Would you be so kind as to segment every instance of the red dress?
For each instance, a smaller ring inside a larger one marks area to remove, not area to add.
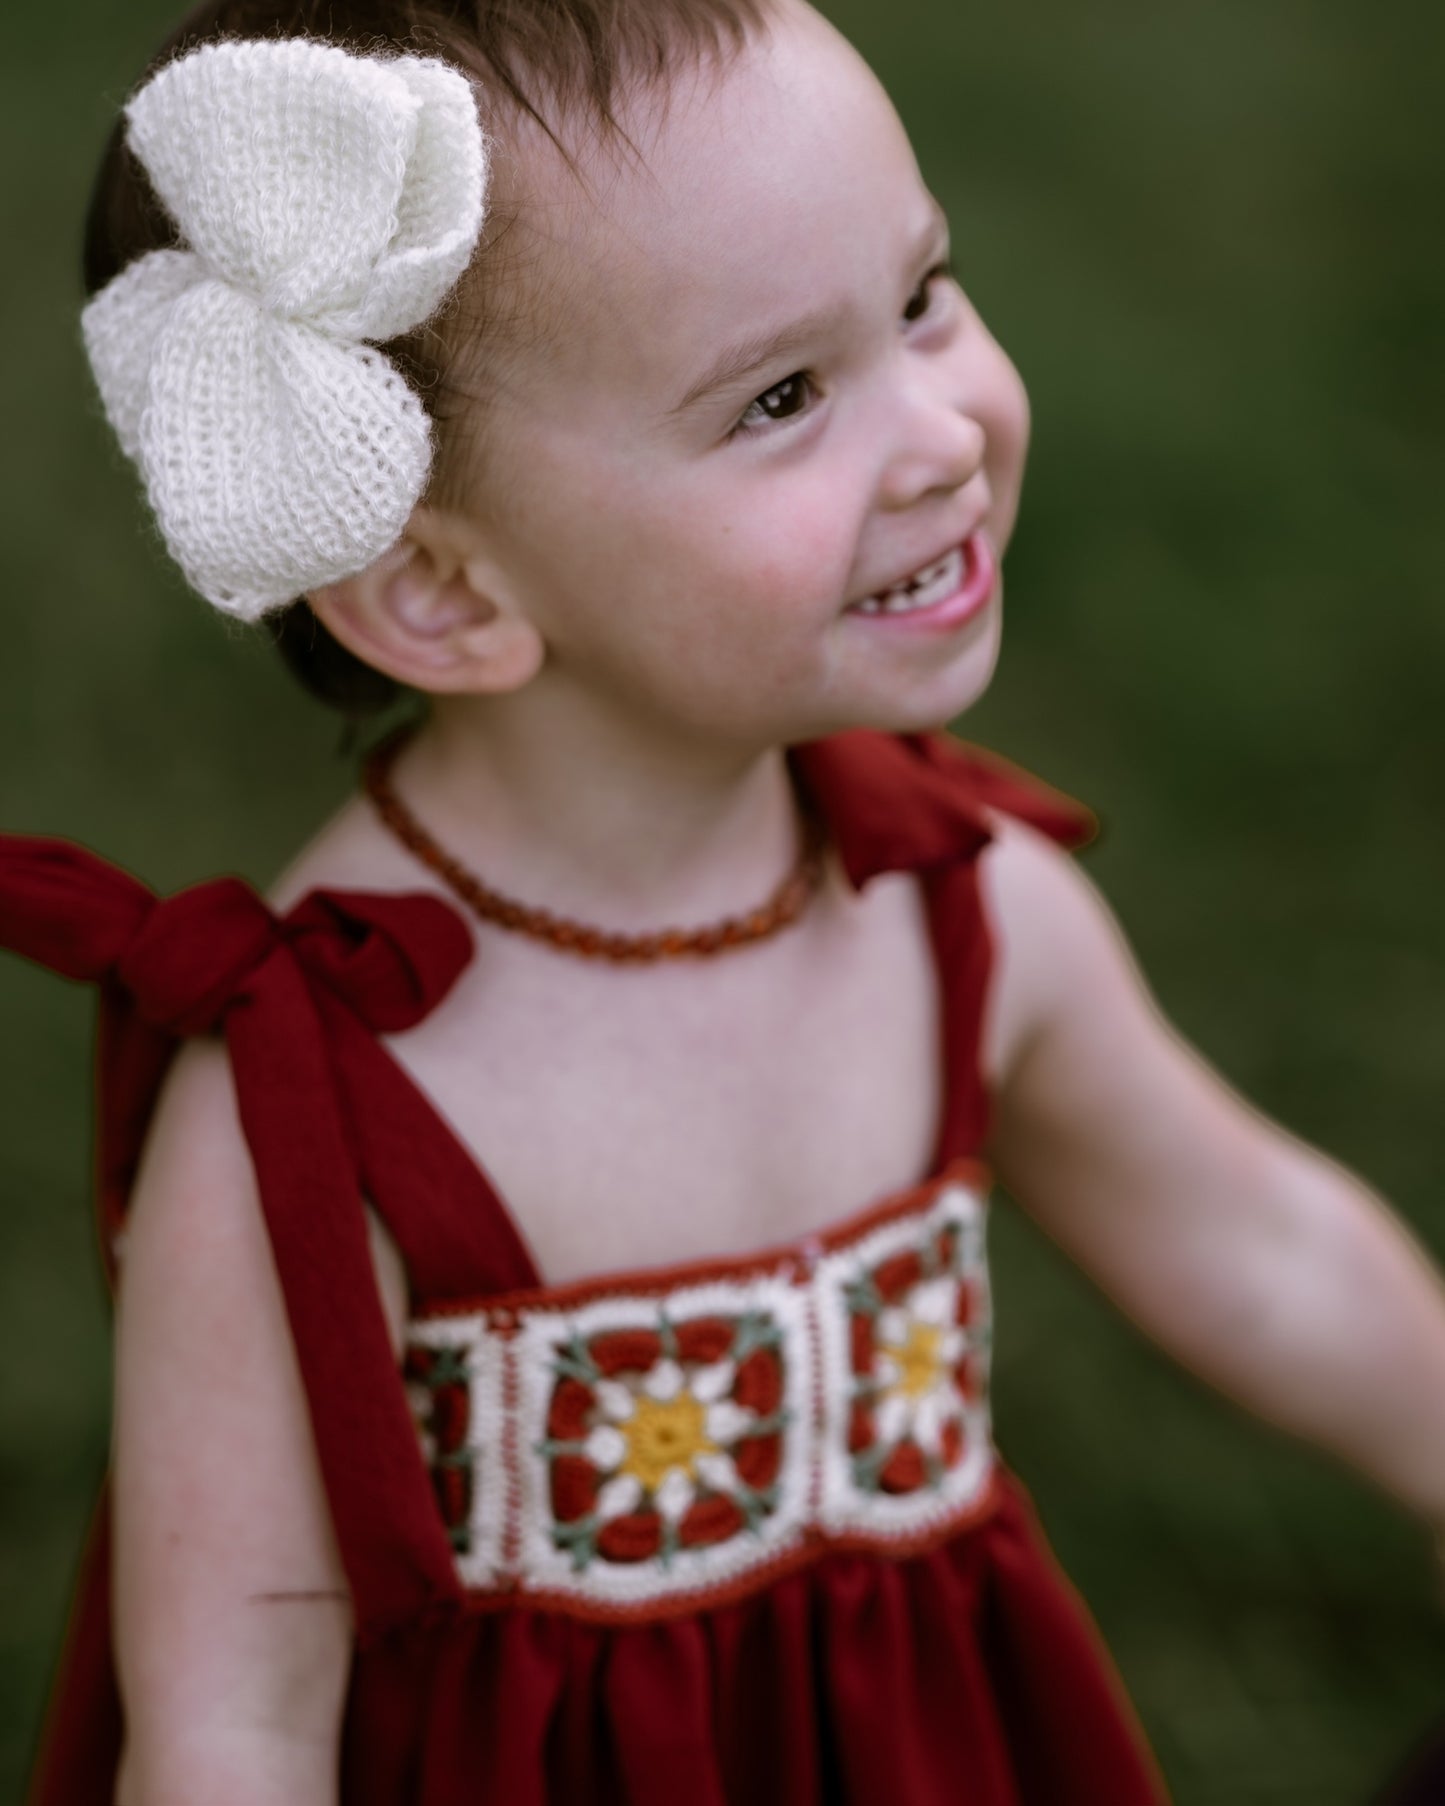
[[[103,1244],[111,1261],[145,1127],[165,1065],[184,1035],[224,1032],[355,1613],[358,1634],[340,1754],[345,1806],[1098,1806],[1157,1806],[1165,1794],[1101,1644],[991,1445],[986,1392],[989,1304],[982,1240],[988,1103],[977,1060],[991,949],[975,874],[994,809],[1024,818],[1067,845],[1089,836],[1087,813],[1014,770],[944,740],[853,732],[794,751],[792,760],[855,886],[884,871],[915,871],[924,887],[943,1000],[945,1103],[931,1179],[813,1237],[752,1255],[547,1289],[492,1184],[376,1037],[421,1021],[473,953],[465,923],[436,896],[314,892],[279,920],[240,880],[220,879],[164,900],[77,847],[0,838],[0,943],[100,988],[98,1177]],[[107,1518],[100,1502],[32,1791],[36,1806],[110,1806],[122,1726],[110,1652]],[[359,1198],[371,1198],[403,1254],[415,1303],[400,1381],[377,1297]]]

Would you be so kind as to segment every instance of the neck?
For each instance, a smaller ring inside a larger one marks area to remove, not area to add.
[[[746,749],[653,732],[637,722],[567,720],[565,724],[538,723],[534,713],[509,708],[507,699],[445,699],[397,761],[397,789],[437,841],[488,884],[529,903],[622,932],[703,921],[751,908],[777,884],[798,853],[796,809],[782,748]]]

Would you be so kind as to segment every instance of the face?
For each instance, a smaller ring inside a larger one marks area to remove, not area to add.
[[[998,564],[1014,523],[1027,437],[1027,403],[1017,375],[949,273],[947,231],[886,95],[852,49],[815,14],[789,0],[768,33],[723,69],[685,78],[652,112],[625,121],[641,157],[604,150],[583,161],[587,191],[554,155],[521,156],[526,184],[516,198],[525,272],[555,311],[555,326],[510,357],[487,398],[475,490],[466,499],[516,600],[542,631],[548,656],[535,685],[641,728],[762,748],[864,724],[902,730],[938,725],[966,708],[986,686],[996,656],[1002,600]]]

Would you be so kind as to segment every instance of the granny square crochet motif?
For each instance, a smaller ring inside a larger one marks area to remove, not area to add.
[[[979,1169],[961,1163],[927,1186],[873,1209],[826,1236],[739,1261],[628,1274],[423,1314],[411,1324],[406,1361],[408,1391],[461,1578],[478,1606],[528,1596],[583,1616],[610,1619],[667,1615],[745,1592],[833,1546],[910,1552],[948,1537],[986,1507],[994,1468],[986,1395],[990,1311]]]

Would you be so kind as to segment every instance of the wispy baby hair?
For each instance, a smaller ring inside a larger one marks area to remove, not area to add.
[[[770,0],[209,0],[189,13],[151,61],[144,80],[205,44],[226,40],[309,39],[364,55],[439,58],[475,80],[486,133],[505,142],[518,119],[532,120],[554,138],[563,123],[602,137],[622,136],[621,105],[629,91],[662,86],[679,71],[731,53],[762,23]],[[507,220],[494,213],[452,308],[381,347],[421,398],[438,431],[428,499],[441,502],[460,493],[465,437],[457,423],[479,400],[455,380],[459,348],[488,334],[503,343],[516,312],[498,299]],[[127,140],[123,117],[106,147],[90,198],[83,249],[85,292],[93,297],[140,257],[178,245],[179,231]],[[385,707],[398,693],[392,680],[359,661],[332,639],[302,599],[266,619],[289,666],[313,694],[354,716]]]

